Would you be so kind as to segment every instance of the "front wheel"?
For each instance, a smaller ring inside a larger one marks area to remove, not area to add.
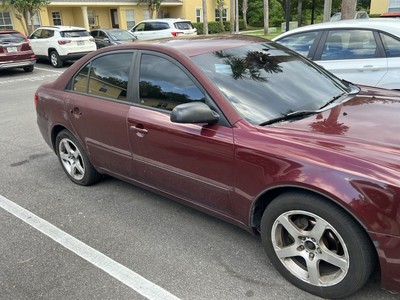
[[[60,57],[58,53],[56,52],[58,51],[52,51],[50,54],[50,61],[53,66],[53,67],[58,68],[62,67],[63,66],[63,62]]]
[[[370,241],[364,230],[343,210],[321,196],[299,192],[284,194],[278,197],[268,206],[263,215],[261,223],[261,236],[264,247],[269,258],[278,271],[289,281],[301,289],[324,298],[339,298],[346,297],[354,293],[362,287],[371,275],[376,261],[375,254]]]
[[[100,175],[94,168],[88,158],[83,148],[74,136],[67,130],[62,130],[57,136],[56,140],[57,154],[60,162],[65,172],[71,180],[77,184],[86,186],[92,184],[96,182],[100,179]]]

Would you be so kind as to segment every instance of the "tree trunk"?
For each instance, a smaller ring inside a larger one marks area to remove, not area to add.
[[[325,0],[324,3],[324,13],[323,22],[328,22],[330,21],[332,5],[332,0]]]
[[[302,0],[298,0],[297,15],[298,27],[301,27],[302,25]]]
[[[268,34],[269,24],[269,0],[263,0],[264,19],[264,35],[266,35]]]
[[[244,25],[244,29],[247,30],[247,16],[248,4],[248,0],[243,0],[242,7],[243,21]]]
[[[202,0],[202,4],[203,18],[203,33],[206,35],[208,35],[208,28],[207,11],[207,2],[206,0]]]
[[[235,30],[235,0],[230,0],[230,33],[233,34]]]
[[[356,12],[356,8],[357,0],[342,0],[342,4],[341,17],[342,20],[349,19],[353,19],[355,16]]]

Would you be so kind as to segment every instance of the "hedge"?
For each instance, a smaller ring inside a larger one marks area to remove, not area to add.
[[[220,22],[212,21],[213,22],[208,22],[208,33],[211,34],[223,33]],[[203,23],[201,22],[197,23],[193,23],[194,28],[196,28],[199,35],[204,34],[203,29]],[[228,21],[227,20],[224,24],[225,32],[230,32],[230,22]],[[239,30],[245,29],[244,28],[244,24],[243,20],[240,20],[239,23]]]

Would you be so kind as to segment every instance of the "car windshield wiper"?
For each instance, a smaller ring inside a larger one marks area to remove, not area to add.
[[[349,95],[345,92],[344,92],[340,94],[336,96],[335,96],[332,98],[326,103],[322,106],[321,106],[319,110],[321,110],[328,107],[329,106],[333,103],[337,101],[339,99],[346,95],[346,96]]]
[[[289,113],[286,114],[281,116],[267,121],[260,124],[258,125],[263,126],[264,126],[279,122],[297,118],[309,115],[314,114],[319,112],[319,110],[300,110],[302,111],[297,111]]]

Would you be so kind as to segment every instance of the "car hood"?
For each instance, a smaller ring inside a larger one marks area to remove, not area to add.
[[[278,123],[276,127],[287,130],[295,135],[289,135],[298,141],[299,140],[326,148],[330,148],[330,150],[355,157],[399,171],[400,167],[400,92],[372,89],[364,89],[356,96],[351,99],[328,110],[300,120]]]

